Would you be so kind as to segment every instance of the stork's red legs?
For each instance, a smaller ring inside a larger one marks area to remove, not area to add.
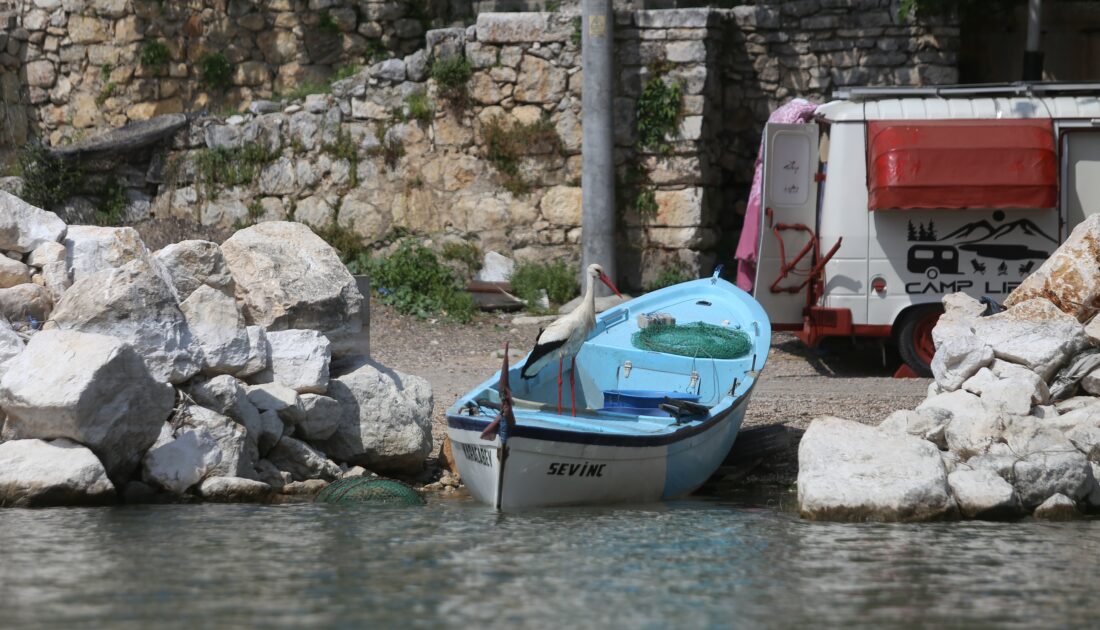
[[[558,378],[557,382],[558,388],[557,413],[561,415],[562,405],[562,390],[563,380],[562,376],[563,366],[563,357],[559,357],[559,367]]]
[[[571,388],[571,408],[572,416],[575,417],[576,416],[575,409],[575,381],[574,377],[575,373],[575,356],[571,360],[571,367],[570,376],[569,380]]]

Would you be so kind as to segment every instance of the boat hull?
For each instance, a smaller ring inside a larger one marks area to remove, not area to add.
[[[680,497],[697,489],[717,470],[732,446],[742,422],[749,397],[747,392],[721,415],[679,432],[648,440],[644,438],[619,439],[609,436],[560,431],[531,432],[513,436],[507,441],[507,452],[502,465],[500,439],[485,440],[479,437],[486,422],[463,416],[448,416],[448,433],[457,467],[469,492],[478,501],[502,510],[571,505],[652,502]]]

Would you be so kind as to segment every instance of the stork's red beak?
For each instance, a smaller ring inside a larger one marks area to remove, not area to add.
[[[619,290],[615,287],[611,280],[605,273],[601,272],[599,277],[602,282],[607,286],[617,295],[621,298],[623,297]]]

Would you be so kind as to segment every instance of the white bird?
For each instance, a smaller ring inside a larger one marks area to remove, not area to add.
[[[521,376],[526,379],[532,378],[536,375],[557,357],[559,363],[558,378],[558,413],[561,413],[562,381],[563,362],[566,357],[571,359],[570,383],[571,389],[572,412],[575,417],[575,390],[574,385],[575,357],[595,324],[595,280],[599,279],[621,298],[621,294],[599,264],[590,264],[586,270],[587,280],[586,291],[579,306],[570,313],[556,320],[546,328],[540,330],[534,347],[521,370]]]

